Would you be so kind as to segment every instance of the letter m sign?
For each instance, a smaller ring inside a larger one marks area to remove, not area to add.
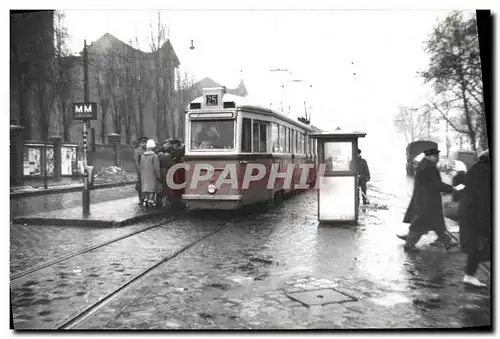
[[[97,103],[75,103],[73,104],[74,116],[74,120],[97,120]]]

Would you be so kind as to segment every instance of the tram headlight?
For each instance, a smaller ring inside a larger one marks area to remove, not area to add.
[[[215,185],[214,184],[210,184],[208,187],[208,191],[210,194],[214,194],[215,193],[217,189]]]

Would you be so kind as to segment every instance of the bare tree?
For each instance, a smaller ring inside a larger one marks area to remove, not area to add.
[[[454,11],[435,27],[426,44],[426,50],[430,57],[430,62],[426,71],[420,73],[425,81],[431,83],[436,93],[436,98],[429,103],[453,129],[468,136],[472,148],[476,151],[478,140],[483,148],[487,148],[486,123],[481,72],[477,24],[475,16],[464,20],[462,12]]]
[[[403,106],[400,106],[398,112],[393,118],[393,122],[398,131],[405,136],[406,142],[409,143],[421,139],[432,140],[436,141],[435,133],[437,129],[436,126],[437,121],[433,115],[431,107],[429,105],[425,105],[418,108],[411,108]]]
[[[68,36],[67,29],[64,25],[65,14],[61,11],[55,11],[55,25],[54,29],[55,43],[55,50],[57,77],[59,84],[56,88],[57,92],[57,101],[61,117],[61,122],[63,129],[63,141],[69,141],[69,133],[73,120],[72,112],[68,109],[70,104],[75,85],[74,77],[72,72],[73,64],[73,58],[70,57],[70,52],[66,43]]]
[[[161,24],[161,19],[160,12],[158,12],[158,20],[156,33],[153,32],[152,24],[150,24],[151,30],[151,41],[150,46],[154,60],[154,69],[152,73],[155,89],[155,101],[156,108],[154,114],[156,126],[156,134],[158,139],[162,139],[167,135],[165,134],[173,131],[172,127],[169,127],[172,121],[173,101],[173,79],[171,79],[173,72],[173,65],[170,54],[170,51],[163,48],[168,39],[166,34],[167,30],[166,26]]]
[[[144,56],[144,54],[140,51],[139,46],[138,38],[136,36],[136,41],[135,64],[136,71],[135,82],[135,89],[138,109],[136,119],[136,127],[138,127],[137,133],[141,136],[145,135],[144,134],[144,110],[150,98],[152,90],[151,81],[146,71],[148,67],[147,66],[147,61]]]
[[[136,118],[135,109],[135,103],[136,87],[134,79],[136,77],[133,71],[132,67],[131,58],[127,57],[123,66],[122,72],[120,72],[121,88],[121,96],[119,101],[122,114],[122,120],[124,128],[125,135],[124,135],[126,144],[130,145],[132,140],[132,131],[135,126],[135,116]]]
[[[53,110],[59,93],[61,92],[61,87],[65,85],[63,79],[59,78],[60,74],[59,67],[62,56],[57,54],[54,45],[54,27],[41,32],[35,42],[35,50],[38,51],[37,58],[32,60],[30,64],[31,69],[30,73],[33,77],[31,80],[34,85],[34,91],[37,99],[38,109],[33,111],[32,116],[36,122],[40,138],[43,143],[41,161],[44,165],[42,169],[42,174],[44,178],[44,187],[48,188],[47,157],[47,144],[49,140],[50,129]]]
[[[96,64],[97,75],[96,79],[99,105],[101,112],[101,143],[104,144],[106,143],[106,136],[107,124],[108,112],[110,104],[110,96],[111,90],[109,69],[103,67],[103,60],[106,59],[98,56]]]
[[[179,71],[177,71],[177,91],[176,110],[179,115],[178,119],[179,123],[177,127],[177,136],[184,136],[185,122],[185,117],[184,113],[189,103],[193,98],[193,90],[194,78],[189,76],[186,71],[182,76]]]

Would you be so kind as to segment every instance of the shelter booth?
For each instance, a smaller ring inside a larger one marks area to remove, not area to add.
[[[367,133],[357,132],[348,133],[344,131],[337,131],[333,132],[326,132],[311,134],[311,138],[317,139],[318,158],[319,166],[318,176],[319,183],[317,183],[318,191],[318,220],[321,222],[344,223],[357,223],[359,202],[358,175],[358,159],[357,155],[358,143],[358,138],[365,137]]]

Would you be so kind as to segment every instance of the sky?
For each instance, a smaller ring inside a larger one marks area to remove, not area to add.
[[[357,11],[335,10],[313,11],[242,11],[160,10],[162,24],[167,25],[170,39],[181,64],[180,68],[199,80],[207,76],[228,87],[236,87],[242,78],[251,97],[257,102],[279,108],[282,101],[286,113],[290,105],[290,115],[297,116],[304,112],[304,100],[312,117],[312,123],[323,129],[333,130],[338,126],[345,130],[356,130],[369,133],[359,144],[368,149],[370,154],[393,142],[396,137],[392,124],[392,117],[400,105],[419,107],[429,89],[415,73],[425,68],[429,60],[424,50],[424,43],[439,18],[444,18],[451,10],[365,10]],[[66,10],[65,24],[70,36],[68,44],[73,53],[82,51],[83,40],[94,41],[107,32],[126,42],[139,40],[139,49],[149,51],[151,27],[156,31],[158,11],[152,10]],[[269,71],[273,69],[288,70],[283,72]],[[195,49],[189,49],[192,39]]]

